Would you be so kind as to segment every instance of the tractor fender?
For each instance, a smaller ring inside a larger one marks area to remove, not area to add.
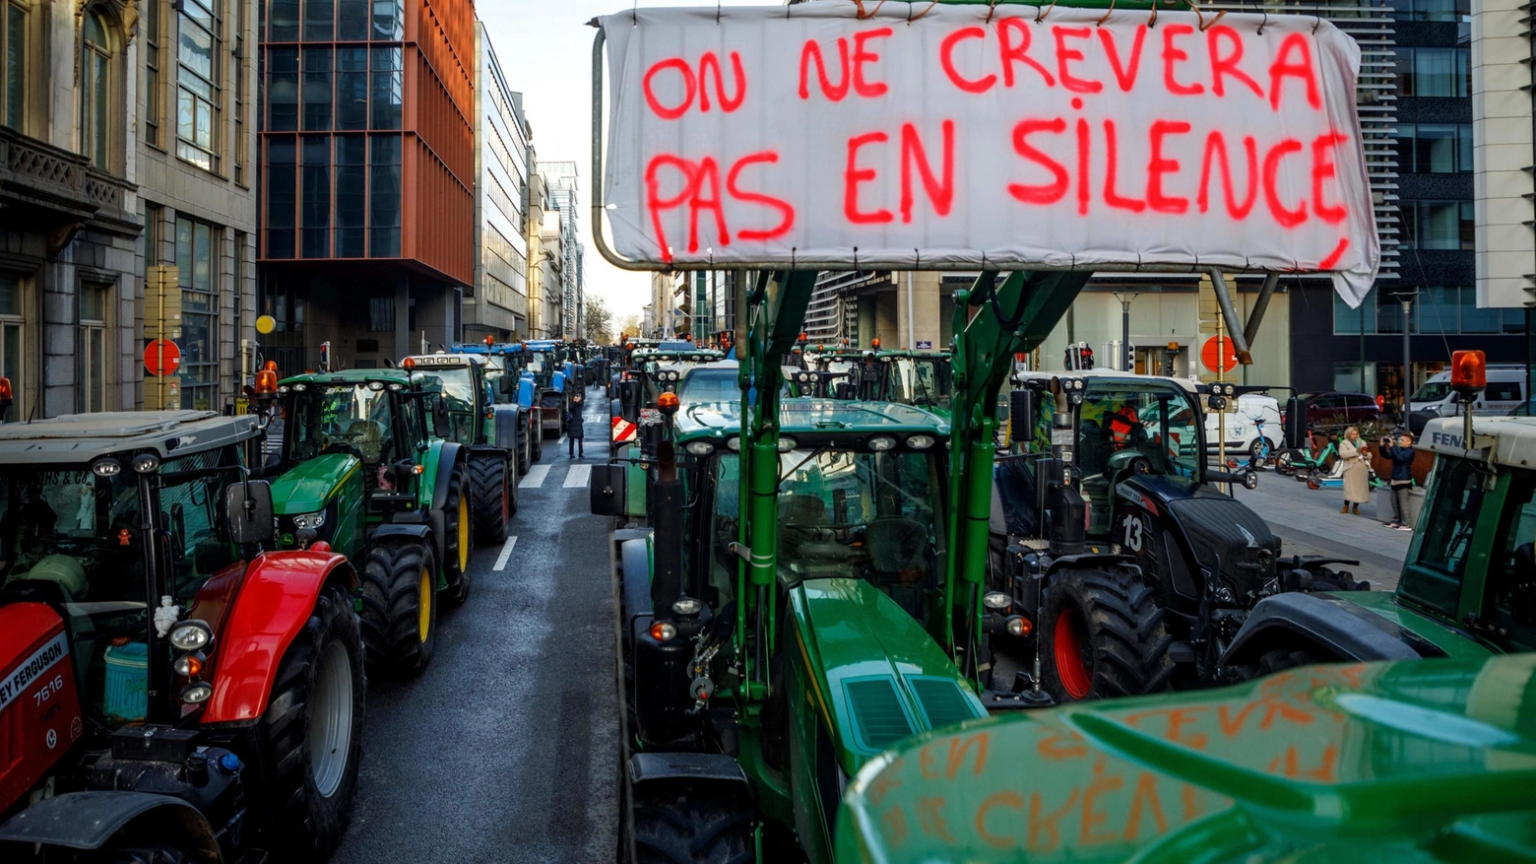
[[[631,630],[630,637],[647,628],[650,624],[645,620],[653,614],[653,605],[650,588],[651,580],[651,537],[649,533],[645,538],[628,540],[621,543],[620,558],[622,569],[622,600],[625,623]]]
[[[194,853],[197,861],[223,861],[215,833],[202,813],[189,803],[173,796],[141,792],[101,790],[69,793],[52,796],[22,810],[0,826],[0,843],[37,844],[80,850],[97,850],[124,829],[157,843],[167,843]]]
[[[337,581],[350,594],[357,589],[357,574],[345,556],[325,550],[265,552],[250,563],[215,647],[213,692],[202,717],[202,723],[240,723],[256,721],[265,711],[277,669],[288,647],[307,623],[324,584]]]
[[[515,452],[519,446],[522,415],[517,405],[497,405],[492,408],[492,414],[494,434],[494,445],[504,450]]]
[[[1279,648],[1312,650],[1338,661],[1364,661],[1420,659],[1425,656],[1444,656],[1426,643],[1415,651],[1418,639],[1380,616],[1346,601],[1303,592],[1288,592],[1264,598],[1254,607],[1222,658],[1221,665],[1229,667],[1254,663],[1264,654]]]
[[[433,485],[432,511],[439,511],[446,505],[452,473],[452,468],[467,456],[467,452],[461,454],[462,445],[452,442],[443,443],[437,462]]]
[[[491,444],[469,445],[469,459],[500,458],[504,460],[508,458],[511,448]]]
[[[379,525],[371,534],[369,538],[370,544],[385,542],[395,542],[402,539],[421,541],[430,540],[431,527],[425,522],[391,522]]]
[[[706,785],[725,787],[739,787],[750,792],[750,784],[742,768],[735,758],[722,754],[689,752],[648,752],[631,755],[628,768],[631,785],[636,788],[643,786],[652,787],[673,783],[693,786]]]
[[[518,381],[517,404],[524,409],[528,409],[533,406],[534,396],[534,383],[530,374],[525,371]]]
[[[1137,567],[1134,556],[1111,554],[1091,554],[1086,554],[1062,556],[1053,560],[1051,564],[1047,567],[1045,575],[1049,576],[1057,571],[1070,568],[1075,569],[1081,567],[1105,567],[1126,566]]]

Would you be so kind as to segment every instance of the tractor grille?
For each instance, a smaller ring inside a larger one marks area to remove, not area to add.
[[[1214,496],[1172,501],[1170,505],[1184,528],[1194,548],[1198,566],[1215,569],[1219,558],[1221,579],[1232,589],[1235,599],[1246,604],[1255,601],[1257,592],[1274,572],[1274,562],[1280,551],[1280,540],[1257,514],[1235,498]]]
[[[929,728],[935,729],[973,719],[976,715],[958,687],[953,681],[941,678],[911,677],[906,680],[921,704],[926,715]]]
[[[902,708],[892,680],[888,678],[875,678],[848,682],[843,685],[853,714],[857,733],[863,746],[868,750],[881,751],[912,735],[914,731],[906,714]]]

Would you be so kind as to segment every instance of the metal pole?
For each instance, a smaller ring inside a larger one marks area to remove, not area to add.
[[[1410,316],[1413,299],[1411,294],[1401,301],[1404,316],[1403,339],[1403,362],[1401,422],[1406,428],[1408,421],[1412,388],[1411,369]]]

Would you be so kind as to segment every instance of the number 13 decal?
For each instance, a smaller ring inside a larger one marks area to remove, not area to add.
[[[1136,552],[1142,551],[1144,540],[1144,527],[1142,522],[1135,513],[1128,513],[1123,521],[1124,531],[1124,545]]]

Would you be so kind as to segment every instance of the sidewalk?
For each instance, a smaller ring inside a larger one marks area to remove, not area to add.
[[[1340,566],[1353,572],[1356,578],[1370,580],[1374,590],[1394,591],[1413,534],[1386,529],[1377,519],[1374,504],[1360,504],[1360,516],[1340,514],[1344,496],[1341,488],[1309,489],[1303,482],[1268,471],[1261,474],[1258,488],[1252,491],[1238,487],[1235,494],[1268,522],[1283,542],[1282,554],[1317,554],[1360,560],[1360,567]]]

